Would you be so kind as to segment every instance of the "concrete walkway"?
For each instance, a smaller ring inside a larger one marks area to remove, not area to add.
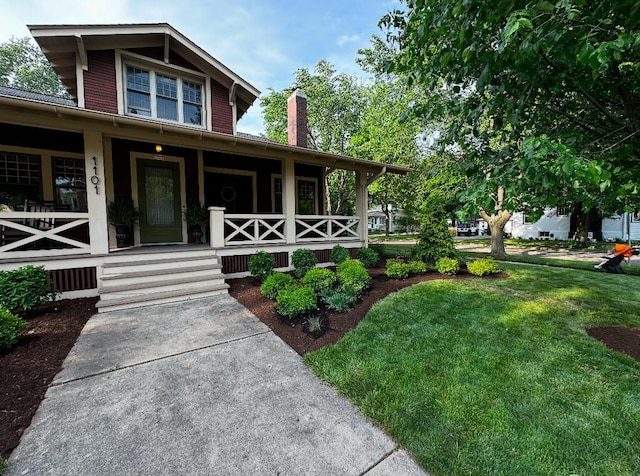
[[[334,390],[317,379],[303,364],[302,359],[245,308],[228,295],[198,300],[95,315],[91,318],[65,362],[63,369],[55,378],[33,420],[10,459],[6,475],[232,475],[426,475],[402,449]]]

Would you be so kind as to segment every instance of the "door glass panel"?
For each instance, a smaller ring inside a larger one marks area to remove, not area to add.
[[[174,181],[172,168],[150,167],[145,167],[145,186],[146,208],[146,223],[150,225],[165,225],[174,224],[176,220],[174,205]]]

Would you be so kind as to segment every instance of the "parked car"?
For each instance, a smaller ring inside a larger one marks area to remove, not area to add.
[[[459,222],[456,227],[456,232],[457,236],[465,235],[467,236],[478,235],[478,228],[475,223]]]

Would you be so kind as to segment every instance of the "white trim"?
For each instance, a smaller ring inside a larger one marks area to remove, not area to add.
[[[154,155],[132,151],[130,151],[130,163],[131,183],[132,199],[136,207],[139,207],[139,196],[137,170],[137,159],[148,160],[155,160]],[[180,188],[180,209],[183,210],[186,206],[186,188],[185,161],[184,157],[168,156],[163,155],[159,162],[173,162],[179,164]],[[188,243],[188,237],[187,228],[183,219],[181,219],[182,225],[182,243]],[[140,244],[140,225],[134,226],[134,239],[136,243]],[[163,243],[151,243],[155,246]]]
[[[208,76],[202,72],[179,66],[172,63],[167,64],[165,62],[124,50],[115,50],[119,52],[123,62],[138,63],[142,66],[150,68],[153,67],[161,73],[165,72],[169,74],[177,74],[176,71],[180,72],[182,76],[195,81],[204,82]],[[189,75],[193,78],[188,78]],[[131,58],[130,60],[126,58]]]
[[[315,182],[314,211],[314,215],[318,215],[319,211],[318,183],[318,179],[315,177],[295,176],[295,187],[296,209],[296,215],[298,215],[300,210],[299,203],[299,181],[306,181]]]
[[[76,52],[76,73],[77,103],[79,108],[85,108],[85,102],[84,79],[84,71],[89,69],[83,67],[79,56]]]
[[[252,213],[257,213],[257,172],[237,169],[221,168],[206,166],[203,169],[205,173],[224,174],[228,175],[249,176],[252,178]]]
[[[276,210],[275,186],[275,179],[278,178],[281,180],[281,194],[282,202],[281,204],[282,212],[284,212],[284,183],[283,179],[282,174],[271,173],[271,205],[272,203],[271,209],[272,213],[277,213]]]
[[[123,59],[121,54],[121,50],[117,49],[116,48],[115,53],[116,86],[117,103],[118,111],[118,115],[125,115],[125,98],[126,94],[124,88],[125,83],[124,78],[125,72],[123,66]]]

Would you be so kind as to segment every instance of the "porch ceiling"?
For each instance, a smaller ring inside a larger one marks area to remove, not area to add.
[[[82,132],[87,129],[100,130],[105,136],[144,141],[155,143],[252,156],[257,158],[286,159],[291,158],[298,162],[350,170],[360,170],[374,174],[384,173],[407,174],[412,169],[383,163],[288,145],[209,131],[183,125],[162,123],[140,117],[135,118],[23,99],[0,95],[0,121],[5,122],[62,130]]]

